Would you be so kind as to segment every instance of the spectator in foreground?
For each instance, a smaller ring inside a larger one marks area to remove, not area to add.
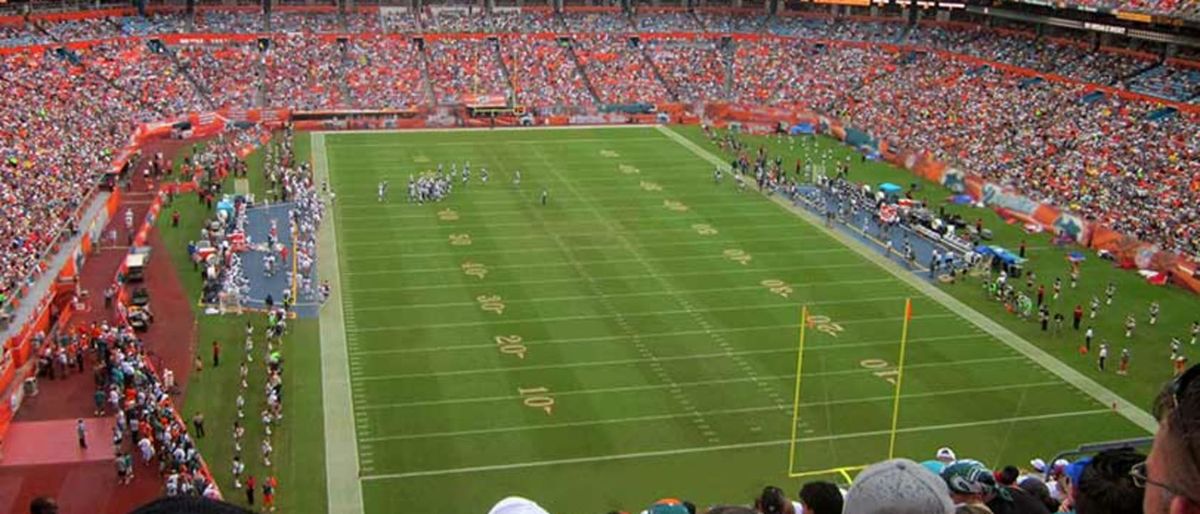
[[[950,495],[956,506],[979,504],[986,505],[994,514],[1050,514],[1043,503],[1020,488],[997,484],[995,475],[979,461],[964,459],[947,466],[941,475],[950,490]]]
[[[857,476],[845,498],[843,514],[952,514],[955,506],[950,501],[951,496],[946,483],[920,464],[907,459],[894,459],[872,465]]]
[[[1150,454],[1144,464],[1135,467],[1131,472],[1135,484],[1145,489],[1154,489],[1143,496],[1143,514],[1200,514],[1200,471],[1198,467],[1197,451],[1192,442],[1200,423],[1200,386],[1195,379],[1200,376],[1200,366],[1192,366],[1164,388],[1156,403],[1154,416],[1160,421]]]
[[[755,502],[755,507],[757,511],[763,514],[795,514],[795,510],[791,502],[780,488],[772,486],[766,486]]]
[[[842,514],[844,499],[841,491],[834,483],[819,481],[806,483],[799,491],[799,496],[804,514]]]
[[[1117,514],[1138,512],[1142,507],[1144,490],[1136,486],[1130,472],[1133,467],[1145,461],[1145,456],[1128,449],[1107,450],[1096,455],[1080,474],[1079,483],[1073,484],[1074,494],[1074,511],[1078,514]]]
[[[135,509],[129,514],[251,514],[255,511],[250,510],[222,501],[201,497],[178,496],[160,498]]]
[[[58,514],[59,511],[57,502],[54,498],[46,496],[41,496],[34,498],[30,504],[29,510],[30,514]]]
[[[753,509],[741,506],[716,506],[708,510],[706,514],[759,514]]]
[[[549,514],[540,506],[531,500],[515,496],[510,496],[501,500],[489,510],[489,514]]]

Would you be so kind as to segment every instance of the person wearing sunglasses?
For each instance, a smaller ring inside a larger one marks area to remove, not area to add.
[[[1135,484],[1146,489],[1143,501],[1143,514],[1200,514],[1200,379],[1200,364],[1188,369],[1165,387],[1155,404],[1154,415],[1160,421],[1150,454],[1146,461],[1133,467],[1130,472]]]

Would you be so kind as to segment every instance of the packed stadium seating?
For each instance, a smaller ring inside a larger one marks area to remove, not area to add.
[[[501,61],[492,41],[476,39],[441,39],[429,42],[426,49],[429,78],[437,102],[443,104],[461,102],[466,95],[497,94],[507,92],[509,88],[500,65]]]
[[[696,102],[722,100],[727,97],[726,82],[729,77],[728,60],[724,58],[724,50],[719,47],[719,40],[707,39],[690,40],[686,39],[653,39],[645,43],[646,50],[666,83],[674,91],[681,101]]]
[[[338,44],[331,42],[320,44],[310,44],[305,36],[295,35],[290,37],[276,38],[272,47],[265,55],[267,72],[266,95],[268,107],[290,107],[312,110],[331,109],[350,105],[342,93],[343,56]]]
[[[174,48],[179,60],[181,69],[189,73],[203,91],[211,98],[213,107],[219,108],[238,107],[252,107],[261,105],[257,96],[262,80],[262,55],[253,43],[240,43],[199,44]]]
[[[400,109],[427,104],[428,100],[421,76],[420,56],[408,41],[382,38],[359,38],[349,43],[346,59],[347,63],[346,82],[351,92],[353,107],[360,108]]]
[[[21,219],[10,202],[3,231],[13,251],[3,255],[4,293],[10,295],[133,127],[132,122],[166,119],[189,112],[266,106],[305,109],[412,108],[461,102],[468,94],[513,95],[522,106],[594,108],[599,104],[730,101],[735,103],[799,106],[843,118],[899,148],[925,149],[960,167],[1018,188],[1033,198],[1079,209],[1084,215],[1187,254],[1200,250],[1200,195],[1194,169],[1200,169],[1199,115],[1162,105],[1162,101],[1094,90],[1093,83],[1176,101],[1196,101],[1200,94],[1200,70],[1195,63],[1176,59],[1164,62],[1146,52],[1098,50],[1061,38],[932,21],[910,27],[899,21],[833,20],[815,15],[776,17],[677,12],[657,13],[506,11],[476,17],[456,11],[361,10],[347,13],[283,11],[271,15],[272,44],[265,52],[254,40],[170,41],[157,46],[121,36],[173,35],[185,32],[259,34],[267,28],[261,13],[203,8],[191,17],[179,12],[58,20],[35,18],[0,26],[0,45],[11,48],[50,42],[106,41],[55,51],[17,50],[3,57],[4,79],[13,90],[0,104],[12,121],[3,132],[6,166],[39,171],[4,176],[4,198],[40,200],[33,218]],[[345,44],[329,37],[290,37],[281,33],[377,33],[492,32],[498,39],[428,38],[422,47],[403,36],[353,35]],[[709,32],[695,37],[645,38],[635,46],[623,34],[635,32]],[[748,38],[722,43],[719,34],[730,31],[794,36],[786,41]],[[563,32],[572,34],[571,41],[510,36],[516,32]],[[1069,81],[1032,78],[1032,72],[1051,72]],[[988,63],[1021,67],[1016,71]]]
[[[514,36],[504,38],[502,47],[503,57],[507,66],[510,71],[518,102],[531,106],[589,106],[594,103],[592,96],[583,80],[581,73],[567,54],[569,51],[556,41],[548,39],[531,39]]]
[[[626,104],[642,101],[655,101],[668,99],[670,95],[664,84],[656,78],[655,71],[643,55],[640,48],[633,47],[629,41],[622,38],[601,33],[578,37],[575,41],[578,45],[576,52],[581,65],[593,83],[597,94],[603,103],[613,103]]]

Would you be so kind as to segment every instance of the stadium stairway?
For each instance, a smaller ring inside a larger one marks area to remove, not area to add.
[[[678,102],[679,98],[676,85],[666,80],[658,66],[650,56],[648,51],[643,43],[639,41],[638,50],[643,60],[652,71],[656,80],[664,86],[673,102]]]
[[[170,47],[161,42],[163,52],[172,63],[175,69],[181,73],[189,82],[198,93],[205,105],[214,110],[217,108],[212,99],[211,94],[206,85],[203,84],[194,77],[189,66],[185,66],[178,58],[177,53]]]
[[[575,40],[572,38],[568,47],[568,52],[573,63],[582,80],[596,105],[600,105],[602,103],[595,89],[585,68],[581,63],[575,50]]]
[[[267,98],[266,78],[269,72],[265,58],[260,58],[256,60],[256,66],[258,70],[258,74],[259,79],[256,85],[255,103],[254,107],[259,108],[264,108],[268,105]],[[261,54],[263,51],[260,46],[259,50]]]
[[[725,80],[723,86],[723,99],[732,99],[734,86],[734,64],[736,53],[736,42],[731,39],[726,43],[722,43],[720,50],[723,65],[725,72]]]
[[[1156,122],[1166,120],[1176,115],[1178,111],[1173,107],[1165,107],[1156,109],[1146,114],[1144,120],[1150,122]]]
[[[345,104],[351,104],[354,100],[347,81],[349,59],[347,46],[343,45],[338,45],[338,60],[336,64],[337,76],[337,86]],[[339,15],[339,23],[344,23],[344,16]]]
[[[1126,89],[1130,89],[1128,83],[1129,82],[1135,81],[1141,77],[1163,66],[1162,61],[1156,61],[1139,68],[1128,75],[1121,78],[1118,82],[1123,84],[1122,87]]]
[[[423,44],[417,51],[420,53],[418,61],[421,74],[422,85],[425,92],[425,96],[429,107],[434,107],[437,103],[437,98],[433,89],[429,73],[429,69],[430,65],[428,52]]]
[[[501,72],[512,98],[515,98],[516,93],[516,89],[512,79],[511,72],[503,57],[499,39],[489,39],[489,46],[492,51],[492,56]]]

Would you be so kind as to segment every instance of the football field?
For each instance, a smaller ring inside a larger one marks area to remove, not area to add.
[[[1021,464],[1082,443],[1145,435],[1143,430],[1031,358],[751,187],[740,193],[728,175],[718,184],[703,150],[665,129],[633,128],[322,134],[314,138],[314,165],[328,174],[337,199],[333,212],[345,347],[352,401],[353,435],[365,512],[403,512],[414,506],[436,506],[437,512],[482,512],[507,494],[528,496],[555,512],[637,510],[659,497],[678,496],[703,504],[748,501],[744,496],[772,483],[793,494],[805,478],[841,480],[856,467],[888,457],[895,422],[895,454],[923,460],[951,442],[960,456]],[[410,175],[469,161],[472,179],[439,204],[408,203],[405,190]],[[905,299],[913,304],[898,410],[894,410]],[[380,203],[375,187],[387,179],[390,198]],[[801,306],[809,309],[801,346]],[[480,181],[481,167],[491,174],[487,185]]]

